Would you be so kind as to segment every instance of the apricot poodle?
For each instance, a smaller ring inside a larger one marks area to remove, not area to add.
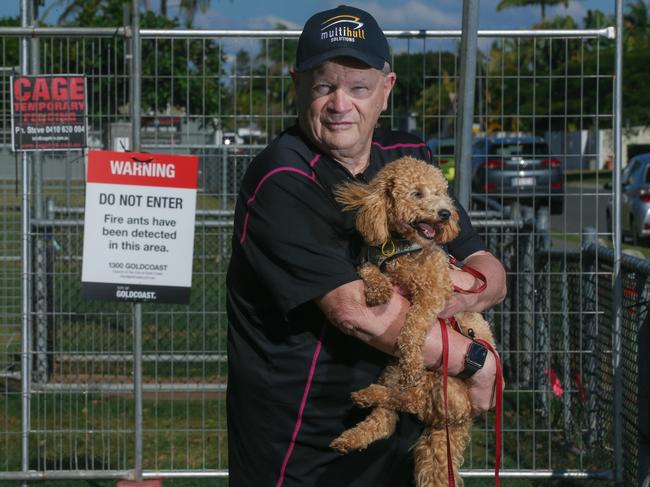
[[[377,383],[352,394],[353,401],[357,406],[374,408],[365,420],[344,432],[330,444],[341,453],[363,449],[376,440],[389,437],[394,431],[399,411],[415,414],[426,426],[415,447],[415,478],[418,487],[444,486],[448,484],[446,422],[448,426],[454,477],[457,485],[463,485],[458,473],[463,460],[463,453],[470,440],[472,414],[467,385],[462,380],[448,377],[447,415],[443,398],[443,377],[439,371],[424,369],[422,349],[426,335],[453,291],[449,270],[449,257],[439,245],[453,240],[459,233],[458,214],[447,190],[447,182],[440,170],[420,160],[404,157],[385,166],[369,184],[349,181],[336,190],[337,200],[348,210],[357,210],[356,226],[370,248],[378,249],[380,263],[369,261],[360,266],[359,273],[365,284],[366,303],[371,306],[388,302],[395,284],[410,298],[411,306],[397,341],[399,358],[384,369]],[[489,325],[479,313],[464,313],[455,317],[462,331],[495,345]]]

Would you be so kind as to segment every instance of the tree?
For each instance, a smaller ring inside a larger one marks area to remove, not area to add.
[[[521,7],[535,5],[540,5],[541,9],[541,17],[543,21],[545,18],[545,12],[546,6],[550,6],[559,4],[563,4],[566,8],[568,6],[569,0],[501,0],[497,6],[497,12],[507,8],[516,7]]]
[[[295,119],[295,91],[288,71],[295,65],[295,56],[297,45],[297,39],[272,38],[261,41],[259,52],[255,58],[253,90],[258,90],[264,93],[264,105],[259,113],[265,113],[264,121],[267,126],[261,127],[271,138],[286,128],[286,122]],[[287,30],[287,26],[282,24],[276,24],[275,28],[279,30]]]
[[[224,55],[218,44],[212,39],[181,39],[158,38],[154,39],[142,39],[142,57],[141,114],[157,114],[171,109],[188,114],[201,115],[197,119],[204,125],[213,121],[207,114],[217,114],[222,102],[230,97],[227,89],[222,83]],[[56,38],[41,45],[41,64],[43,72],[82,72],[88,75],[89,110],[90,120],[97,123],[104,123],[106,119],[119,113],[128,114],[129,100],[130,66],[126,54],[128,50],[128,39],[116,37],[81,39]],[[85,0],[79,3],[66,22],[73,26],[97,27],[121,25],[124,1],[118,0]],[[162,29],[174,29],[179,27],[179,19],[168,19],[152,11],[145,11],[141,17],[141,28]],[[70,67],[71,61],[75,67]]]
[[[57,22],[60,24],[68,23],[81,16],[98,9],[108,2],[105,0],[54,0],[44,12],[42,17],[47,18],[52,9],[62,6],[63,10],[59,17]],[[194,18],[197,12],[206,13],[210,6],[210,0],[180,0],[179,9],[179,17],[184,21],[184,25],[187,29],[192,26]],[[159,7],[159,12],[162,17],[168,18],[168,0],[160,0]],[[151,0],[142,0],[142,4],[147,12],[153,12]],[[37,0],[40,5],[44,5],[44,0]]]
[[[418,125],[422,130],[422,134],[425,138],[434,134],[446,135],[453,130],[455,107],[454,99],[455,94],[454,81],[455,72],[451,71],[455,66],[455,59],[454,54],[448,51],[429,51],[425,53],[400,53],[395,55],[393,59],[393,68],[398,74],[397,82],[393,90],[390,105],[392,109],[392,116],[397,128],[407,129],[406,121],[414,112]]]

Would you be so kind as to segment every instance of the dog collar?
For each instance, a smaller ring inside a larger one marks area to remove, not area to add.
[[[402,237],[396,237],[392,236],[379,246],[365,246],[362,255],[362,261],[376,265],[383,271],[387,263],[399,257],[412,253],[418,252],[422,250],[421,246],[410,241]]]

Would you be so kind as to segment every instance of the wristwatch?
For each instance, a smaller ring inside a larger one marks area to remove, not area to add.
[[[469,346],[465,358],[465,364],[464,368],[456,377],[464,380],[471,377],[479,370],[483,367],[488,353],[488,349],[476,341],[472,341]]]

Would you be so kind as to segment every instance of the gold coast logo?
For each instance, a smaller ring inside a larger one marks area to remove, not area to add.
[[[360,17],[352,15],[343,14],[328,19],[322,22],[321,35],[321,40],[329,39],[332,42],[341,41],[354,42],[358,39],[365,39],[364,23],[360,21]]]

